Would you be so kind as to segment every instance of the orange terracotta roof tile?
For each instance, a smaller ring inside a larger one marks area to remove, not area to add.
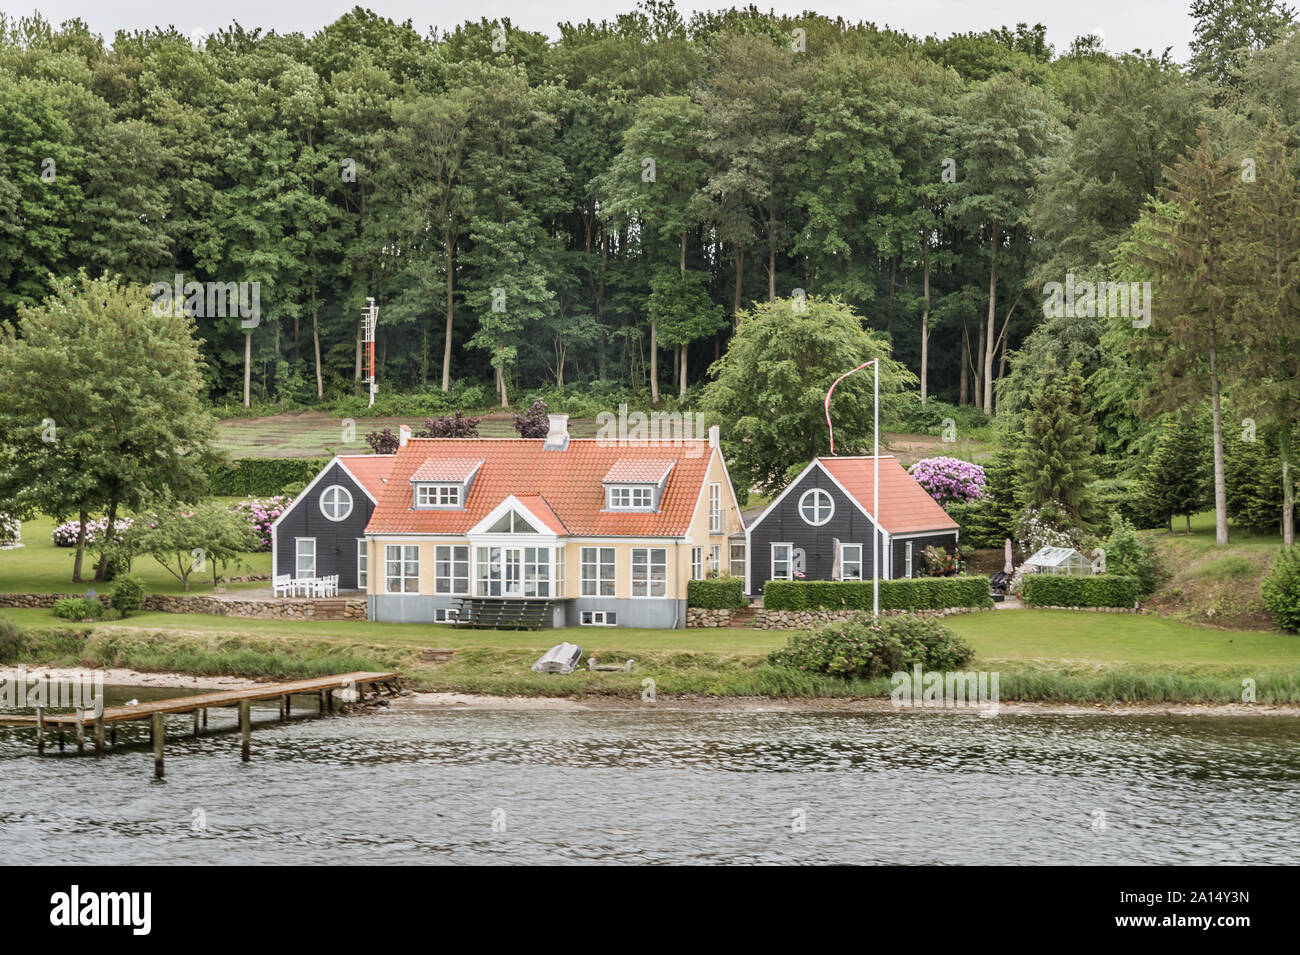
[[[705,440],[636,447],[637,460],[675,464],[664,486],[658,512],[604,512],[605,494],[602,479],[620,459],[629,457],[626,448],[594,439],[573,439],[564,451],[545,451],[539,439],[412,439],[398,453],[366,532],[377,534],[465,534],[511,494],[523,501],[541,497],[557,526],[570,536],[638,536],[681,537],[688,531],[712,454]],[[410,478],[429,459],[482,459],[463,509],[413,509]],[[532,503],[524,504],[541,519],[547,519]]]
[[[880,456],[879,525],[890,534],[903,534],[924,531],[957,530],[959,526],[915,479],[891,456]],[[873,459],[869,457],[820,457],[819,462],[869,514],[872,510],[873,496]]]
[[[541,521],[553,532],[559,535],[566,535],[568,531],[542,495],[516,495],[516,500]]]
[[[636,458],[619,458],[603,477],[603,483],[634,484],[659,484],[673,463],[660,460]]]
[[[381,497],[385,481],[392,468],[396,456],[391,454],[385,455],[339,455],[340,461],[355,478],[370,494],[377,502]]]
[[[409,480],[420,482],[465,482],[483,462],[483,458],[455,457],[448,458],[430,455],[412,474]]]

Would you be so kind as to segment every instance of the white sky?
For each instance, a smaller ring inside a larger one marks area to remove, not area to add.
[[[1049,41],[1061,52],[1075,36],[1099,32],[1110,50],[1150,49],[1157,53],[1170,46],[1175,60],[1185,60],[1191,35],[1190,0],[1093,0],[1087,3],[1022,0],[859,0],[803,0],[754,2],[761,9],[796,14],[809,8],[829,17],[841,16],[850,21],[868,20],[920,36],[982,30],[1021,22],[1046,24]],[[109,40],[117,29],[136,29],[171,24],[187,34],[195,30],[207,32],[237,20],[244,26],[311,33],[333,20],[356,4],[347,0],[198,0],[182,4],[163,0],[0,0],[0,10],[14,17],[37,11],[55,23],[78,17]],[[555,36],[557,22],[608,19],[635,6],[635,0],[556,0],[550,4],[529,0],[485,0],[480,4],[424,0],[371,0],[360,5],[400,22],[409,19],[422,35],[433,25],[445,30],[467,19],[509,17],[515,26]],[[677,1],[684,16],[696,10],[725,8],[732,3]]]

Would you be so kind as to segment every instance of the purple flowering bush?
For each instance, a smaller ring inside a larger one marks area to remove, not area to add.
[[[978,465],[955,458],[941,456],[923,459],[917,462],[908,471],[920,485],[942,506],[955,502],[963,503],[983,500],[987,480],[984,469]]]
[[[54,545],[62,547],[75,547],[80,530],[80,522],[76,520],[69,520],[55,527],[52,532],[52,538]],[[88,521],[86,527],[86,544],[91,545],[99,542],[106,532],[108,523],[107,518]],[[115,537],[120,536],[131,529],[133,522],[130,518],[115,521]]]
[[[230,508],[233,512],[244,517],[256,533],[259,544],[257,551],[266,552],[271,550],[271,526],[292,500],[284,495],[278,495],[266,499],[248,498],[237,502]]]
[[[936,620],[908,614],[890,616],[874,619],[861,613],[816,629],[800,632],[790,637],[786,646],[771,653],[767,659],[770,664],[847,679],[868,679],[887,676],[920,664],[924,670],[949,671],[959,669],[973,659],[974,651],[966,641]]]

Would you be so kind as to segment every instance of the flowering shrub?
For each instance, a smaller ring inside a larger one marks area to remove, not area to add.
[[[277,495],[266,499],[248,498],[235,503],[230,510],[245,518],[258,536],[258,543],[257,551],[266,552],[271,550],[271,526],[292,500],[284,495]]]
[[[924,458],[912,466],[909,472],[920,485],[941,505],[945,506],[950,503],[963,503],[982,500],[985,492],[986,478],[984,469],[978,465],[955,458],[942,457]]]
[[[934,545],[925,547],[924,558],[927,571],[933,576],[939,577],[957,574],[959,562],[958,556]]]
[[[55,527],[52,533],[53,544],[62,547],[75,547],[80,530],[80,521],[70,520]],[[88,521],[86,527],[86,545],[98,543],[107,531],[108,522],[106,518]],[[130,530],[134,523],[130,518],[115,521],[115,536],[119,536]]]
[[[21,522],[16,518],[4,512],[0,512],[0,549],[10,549],[22,546],[21,541]]]
[[[873,619],[864,613],[812,630],[790,636],[786,646],[770,653],[768,663],[848,679],[882,677],[920,664],[924,670],[950,671],[962,667],[974,657],[974,651],[964,639],[946,628],[938,621],[911,615],[902,615]]]
[[[1027,508],[1018,515],[1015,528],[1015,540],[1026,555],[1032,555],[1045,546],[1075,548],[1080,545],[1083,536],[1078,532],[1066,528],[1068,518],[1061,506],[1054,503],[1048,503],[1039,508]]]

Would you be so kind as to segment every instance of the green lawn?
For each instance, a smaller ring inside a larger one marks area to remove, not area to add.
[[[1174,666],[1300,665],[1300,636],[1262,632],[1212,630],[1172,620],[1143,615],[1041,610],[1007,610],[950,617],[946,623],[970,642],[977,652],[977,664],[1166,665]],[[694,652],[758,656],[785,644],[787,632],[734,628],[675,630],[619,628],[573,628],[539,631],[460,630],[450,626],[349,621],[279,621],[192,614],[142,613],[111,625],[144,629],[324,639],[375,644],[464,649],[524,649],[541,651],[563,640],[579,644],[588,652]],[[25,627],[65,626],[47,610],[5,610],[0,613]]]
[[[22,523],[23,548],[0,551],[0,592],[33,593],[81,593],[90,587],[105,592],[112,584],[87,582],[74,584],[71,577],[76,548],[54,546],[50,536],[56,522],[44,516]],[[181,583],[150,557],[140,557],[133,562],[132,572],[143,580],[148,593],[182,593]],[[270,553],[245,554],[242,567],[232,567],[224,571],[229,577],[271,573]],[[212,589],[210,568],[205,577],[197,573],[191,575],[191,593],[210,593]],[[93,554],[87,549],[83,563],[83,578],[93,577]],[[226,584],[230,590],[265,587],[269,584],[252,582]]]

